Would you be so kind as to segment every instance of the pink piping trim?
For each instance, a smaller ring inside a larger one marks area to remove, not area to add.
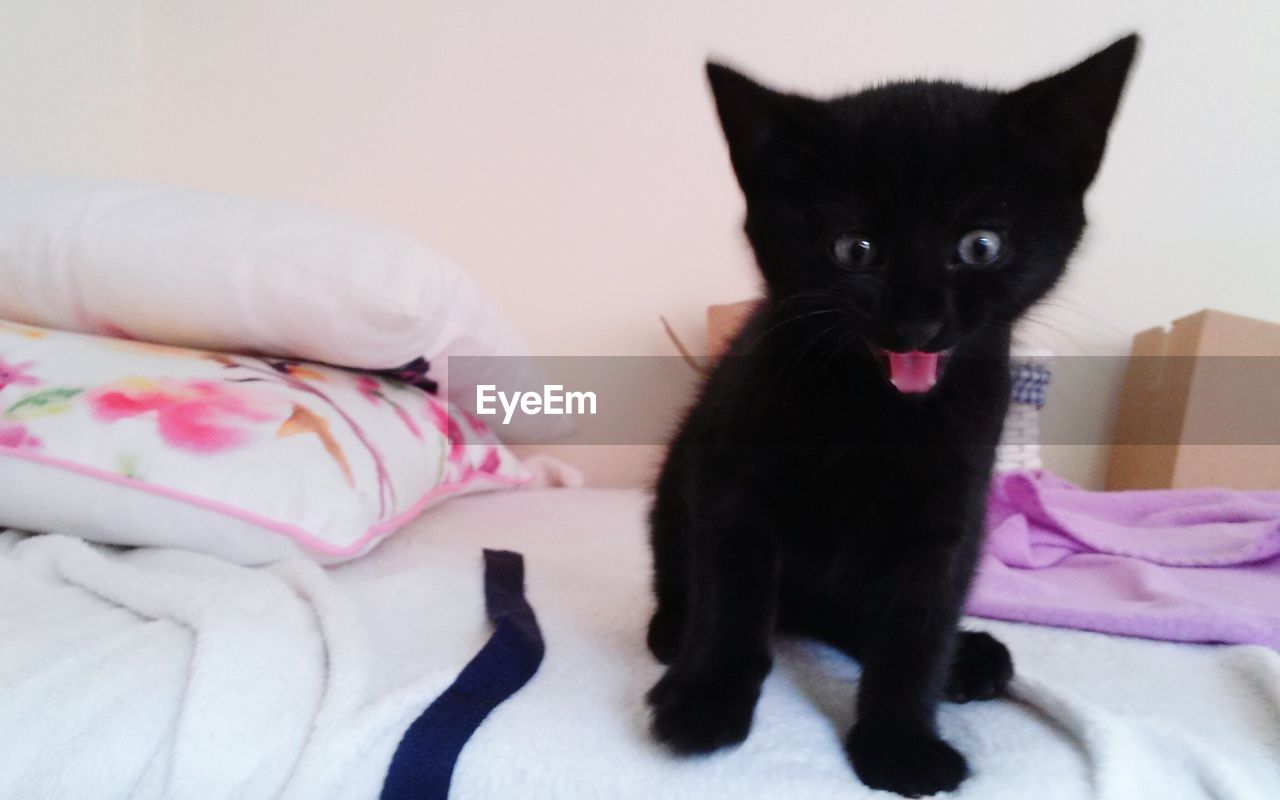
[[[220,501],[200,497],[183,491],[148,483],[112,472],[29,450],[0,445],[0,455],[6,455],[69,471],[177,501],[199,508],[232,517],[259,527],[290,537],[300,544],[328,555],[345,556],[356,554],[372,539],[396,529],[416,517],[433,501],[471,485],[476,479],[482,477],[499,485],[522,488],[532,482],[532,477],[516,478],[473,471],[465,480],[433,487],[411,506],[393,517],[374,524],[352,543],[345,546],[335,545],[318,538],[298,526],[271,519]]]

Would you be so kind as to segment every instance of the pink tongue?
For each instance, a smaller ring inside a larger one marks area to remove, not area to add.
[[[890,381],[901,393],[921,393],[929,391],[936,384],[938,377],[939,353],[931,353],[915,351],[904,353],[888,352]]]

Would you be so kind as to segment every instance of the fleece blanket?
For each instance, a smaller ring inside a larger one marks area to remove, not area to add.
[[[986,547],[968,607],[970,613],[990,617],[1177,641],[1249,643],[1280,649],[1280,491],[1236,491],[1224,489],[1088,492],[1046,472],[1013,472],[996,477],[990,496]]]
[[[302,559],[250,570],[206,556],[175,550],[115,551],[57,535],[33,537],[0,532],[0,690],[0,798],[195,798],[338,797],[337,785],[365,747],[393,747],[414,716],[455,677],[449,670],[428,671],[393,692],[370,692],[364,682],[373,653],[349,595],[320,567]]]
[[[673,800],[828,800],[879,797],[858,784],[841,751],[841,737],[856,715],[857,664],[829,648],[804,640],[782,639],[747,741],[737,749],[705,758],[675,759],[651,742],[642,697],[663,671],[644,647],[644,627],[652,608],[640,492],[561,489],[460,498],[435,509],[356,562],[326,569],[302,561],[249,569],[174,550],[117,551],[58,536],[0,536],[0,798],[376,798],[404,731],[490,638],[480,567],[484,547],[523,553],[527,594],[545,638],[546,656],[530,682],[492,711],[464,746],[452,776],[450,798]],[[986,620],[968,620],[1008,643],[1019,669],[1009,699],[942,708],[941,731],[968,757],[973,774],[956,796],[986,800],[1280,798],[1280,654],[1265,647],[1182,644]]]

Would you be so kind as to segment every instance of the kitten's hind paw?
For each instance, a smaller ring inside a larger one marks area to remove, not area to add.
[[[958,703],[996,698],[1003,693],[1014,674],[1012,658],[1007,648],[995,638],[984,632],[963,631],[959,635],[948,681],[944,693],[947,700]]]
[[[912,734],[905,734],[873,726],[855,725],[846,740],[845,750],[858,777],[869,788],[891,791],[906,797],[920,797],[956,789],[968,775],[968,767],[962,755],[935,734],[925,731]]]
[[[647,698],[652,710],[652,731],[655,738],[673,752],[683,755],[708,753],[724,747],[739,744],[747,738],[759,692],[759,683],[744,682],[736,676],[724,676],[716,672],[686,676],[682,670],[670,669],[648,694]]]

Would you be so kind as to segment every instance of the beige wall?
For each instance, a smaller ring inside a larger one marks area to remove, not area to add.
[[[706,54],[716,54],[786,87],[827,92],[900,75],[950,76],[1006,86],[1063,65],[1132,27],[1146,34],[1146,47],[1090,206],[1094,226],[1069,283],[1028,329],[1028,340],[1067,354],[1123,354],[1132,332],[1206,306],[1280,319],[1280,267],[1275,251],[1280,173],[1280,5],[1273,2],[880,2],[841,0],[478,1],[440,0],[132,0],[0,0],[0,170],[155,180],[331,207],[400,226],[463,262],[545,354],[649,354],[670,352],[656,315],[666,313],[689,340],[700,341],[704,306],[750,295],[755,282],[738,230],[741,208],[699,69]],[[1113,362],[1056,395],[1046,424],[1056,431],[1107,430],[1116,376]],[[626,482],[641,473],[653,453],[601,448],[579,453],[601,482]],[[1051,448],[1052,465],[1077,481],[1098,482],[1101,447]]]

